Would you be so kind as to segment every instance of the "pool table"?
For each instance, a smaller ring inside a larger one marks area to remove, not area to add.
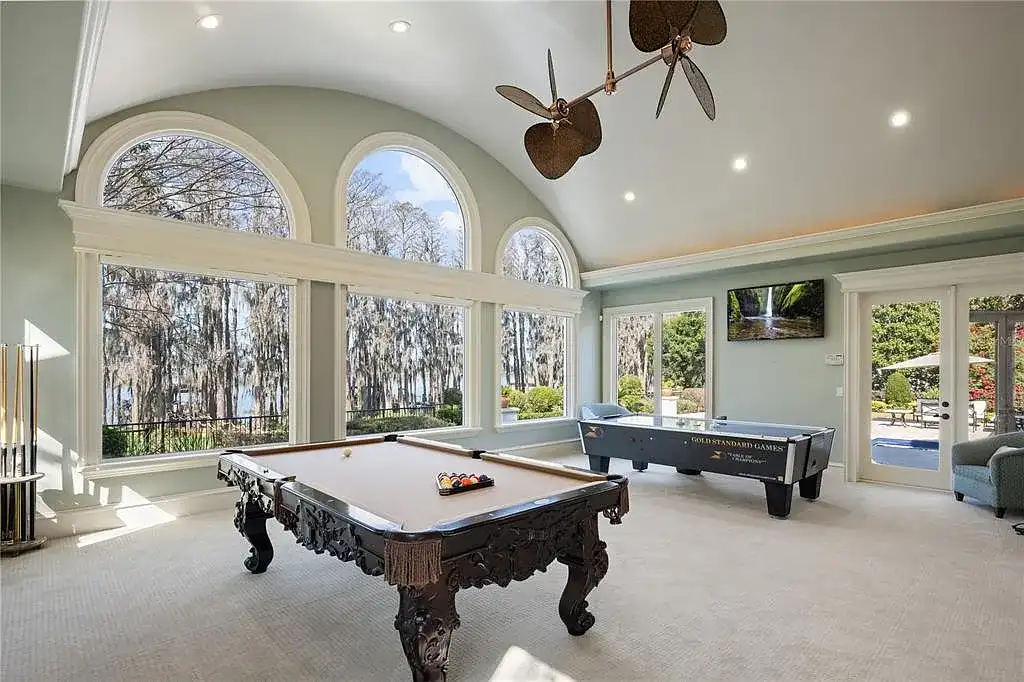
[[[600,515],[617,525],[628,510],[628,478],[499,453],[470,449],[417,437],[390,434],[311,444],[267,446],[225,451],[218,457],[218,478],[241,490],[233,523],[252,546],[243,565],[253,573],[264,573],[275,554],[265,524],[273,517],[307,549],[353,562],[368,576],[382,576],[399,590],[396,626],[414,681],[445,680],[450,639],[460,623],[453,598],[459,589],[524,580],[556,560],[568,566],[568,578],[557,609],[570,635],[582,635],[596,622],[585,600],[609,568],[606,544],[599,538],[598,523]],[[441,472],[487,474],[494,482],[488,487],[441,496],[436,477]]]

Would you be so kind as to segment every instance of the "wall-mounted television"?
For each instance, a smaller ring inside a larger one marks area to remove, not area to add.
[[[824,279],[816,279],[793,282],[729,289],[727,299],[728,326],[727,341],[768,340],[812,338],[824,338]]]

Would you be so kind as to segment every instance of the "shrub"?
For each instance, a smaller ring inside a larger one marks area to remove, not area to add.
[[[643,394],[643,386],[640,377],[635,375],[624,375],[620,377],[618,384],[618,391],[620,398],[624,393],[629,394]]]
[[[885,386],[885,402],[890,406],[897,408],[901,408],[911,405],[915,399],[908,380],[904,375],[898,372],[894,372],[887,378]]]
[[[508,406],[518,408],[521,410],[525,407],[526,401],[526,394],[512,387],[506,386],[502,388],[502,396],[508,397]]]
[[[881,412],[887,410],[887,405],[884,401],[878,400],[871,400],[871,408],[873,412]]]
[[[704,409],[705,393],[705,388],[683,388],[679,393],[680,401],[689,401],[695,403],[698,407],[695,411],[700,411]]]
[[[927,399],[940,399],[940,390],[937,386],[924,391],[921,397]]]
[[[677,403],[677,413],[683,414],[697,412],[701,411],[701,409],[696,402],[683,398],[681,398]]]
[[[530,389],[526,394],[525,406],[521,409],[526,412],[530,412],[545,413],[555,411],[561,412],[563,407],[563,394],[562,390],[546,386],[537,386]]]
[[[643,393],[643,385],[640,377],[633,375],[624,375],[620,377],[618,384],[618,403],[632,412],[649,412],[653,411],[651,408],[643,409],[645,405],[651,405],[650,401],[645,401]]]
[[[439,407],[436,412],[437,418],[456,426],[462,425],[463,416],[461,404],[446,404]]]
[[[462,406],[463,396],[462,391],[457,387],[445,388],[442,394],[442,403],[445,405],[455,405]]]
[[[452,425],[435,417],[424,415],[404,415],[406,416],[364,417],[358,417],[348,421],[346,429],[347,435],[354,435],[392,433],[414,430],[446,427]]]
[[[102,455],[105,457],[122,457],[126,455],[128,450],[128,439],[125,433],[115,428],[103,426],[102,433]]]

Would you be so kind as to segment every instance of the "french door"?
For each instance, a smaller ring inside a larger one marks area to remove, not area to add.
[[[604,395],[607,402],[617,403],[633,412],[701,418],[712,414],[712,299],[706,298],[651,304],[607,308],[602,311],[604,360]]]
[[[957,387],[956,287],[945,287],[870,293],[861,297],[862,344],[859,399],[862,418],[858,470],[858,477],[865,480],[947,489],[951,486],[951,451],[958,427],[966,416],[969,402]]]

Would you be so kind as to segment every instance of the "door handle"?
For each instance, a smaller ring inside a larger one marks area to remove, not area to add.
[[[949,414],[947,413],[942,413],[941,416],[942,419],[947,420],[949,419]]]
[[[942,407],[945,408],[949,407],[949,402],[947,401],[943,401],[941,404]]]

